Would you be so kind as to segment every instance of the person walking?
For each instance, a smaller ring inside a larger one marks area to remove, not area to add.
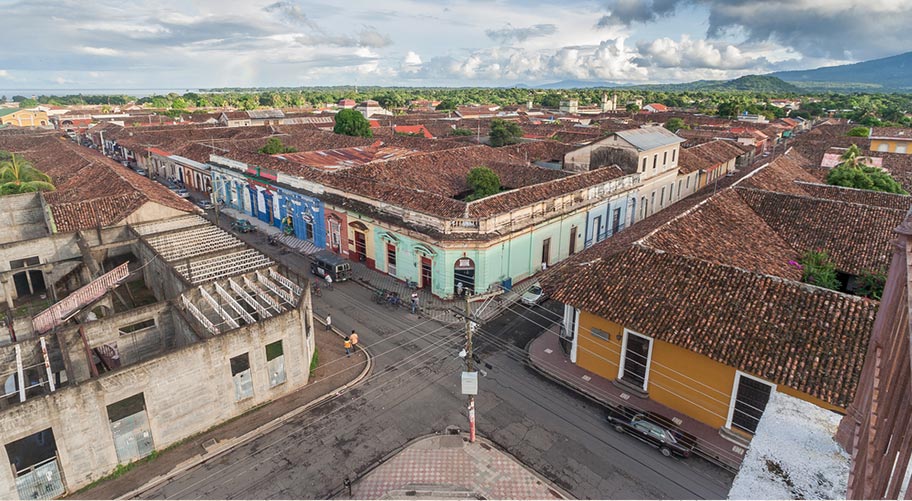
[[[463,285],[461,281],[458,281],[456,285],[456,289],[457,295],[461,297],[463,294]]]
[[[415,314],[418,309],[419,305],[419,296],[417,292],[417,291],[411,293],[411,314]]]
[[[328,272],[325,276],[326,285],[327,289],[331,290],[332,288],[332,281],[333,283],[332,277]]]
[[[355,348],[359,341],[359,339],[357,333],[353,329],[349,338],[351,342],[353,352]]]
[[[330,331],[331,329],[331,325],[332,321],[330,313],[329,315],[328,313],[325,319],[325,329],[326,331]]]
[[[350,337],[346,336],[344,339],[344,347],[346,355],[346,357],[349,357],[351,353],[352,347],[352,343]]]

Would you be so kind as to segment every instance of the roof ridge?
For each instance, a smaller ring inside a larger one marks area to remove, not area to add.
[[[895,212],[899,212],[906,214],[908,211],[901,210],[849,201],[832,199],[813,196],[779,192],[753,187],[746,186],[737,188],[738,190],[747,191],[752,191],[785,197],[798,198],[816,201],[824,203],[830,203],[857,206],[864,208],[878,210],[883,210]],[[829,187],[834,185],[825,185]],[[861,190],[864,191],[872,191],[870,190]]]
[[[880,302],[869,298],[852,294],[786,278],[750,270],[729,264],[709,261],[695,256],[691,256],[675,252],[671,252],[650,247],[637,241],[631,244],[631,247],[635,246],[645,251],[650,251],[656,255],[666,254],[684,260],[698,262],[706,265],[730,269],[743,274],[764,278],[794,286],[812,292],[818,292],[831,293],[857,302],[878,304]]]

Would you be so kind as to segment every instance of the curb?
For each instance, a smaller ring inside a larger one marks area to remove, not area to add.
[[[302,406],[272,420],[238,437],[218,444],[205,453],[194,457],[177,464],[171,471],[147,482],[138,488],[118,497],[118,499],[134,499],[144,492],[156,487],[184,472],[228,452],[234,448],[271,431],[302,413],[311,409],[361,383],[372,370],[373,360],[369,352],[364,347],[357,346],[365,354],[366,360],[365,367],[356,378],[322,395]],[[343,336],[334,326],[331,330],[338,335]]]
[[[476,432],[476,443],[483,442],[489,447],[505,455],[515,462],[527,472],[539,480],[549,489],[558,494],[561,498],[570,500],[577,499],[560,487],[559,487],[492,440]],[[388,461],[402,452],[409,447],[427,439],[447,435],[457,435],[463,437],[467,443],[468,438],[468,434],[460,430],[455,434],[447,433],[446,431],[423,435],[412,439],[388,453],[359,473],[355,473],[355,478],[351,480],[354,483],[361,480]],[[328,499],[334,499],[345,491],[345,487],[343,486],[331,492]]]

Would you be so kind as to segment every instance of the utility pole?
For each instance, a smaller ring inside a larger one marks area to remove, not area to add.
[[[473,361],[472,336],[473,327],[471,317],[471,311],[469,295],[465,295],[465,302],[466,342],[466,372],[470,373],[474,372]],[[469,394],[467,407],[468,411],[469,425],[469,442],[474,444],[476,432],[475,411],[475,398],[473,394]]]

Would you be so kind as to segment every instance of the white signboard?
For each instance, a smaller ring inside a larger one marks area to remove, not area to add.
[[[469,395],[478,395],[478,372],[462,372],[462,394]]]

